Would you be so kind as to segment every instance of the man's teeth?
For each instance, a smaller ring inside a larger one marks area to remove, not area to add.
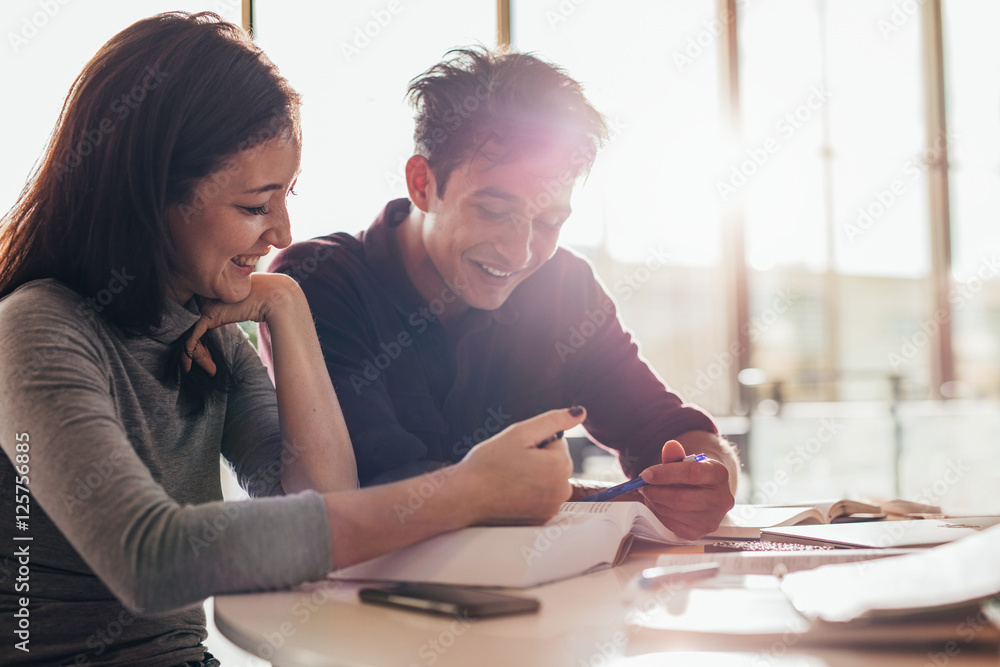
[[[232,261],[236,264],[242,266],[254,266],[260,261],[260,256],[236,256]]]
[[[508,277],[512,275],[512,273],[505,273],[492,268],[483,264],[479,265],[488,273],[494,276],[504,278]]]

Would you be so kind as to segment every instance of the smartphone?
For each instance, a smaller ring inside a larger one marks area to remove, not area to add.
[[[374,588],[364,588],[359,591],[360,599],[365,602],[402,608],[430,613],[471,618],[480,618],[512,614],[535,612],[541,607],[537,599],[502,594],[470,588],[437,584],[408,584],[404,583]]]

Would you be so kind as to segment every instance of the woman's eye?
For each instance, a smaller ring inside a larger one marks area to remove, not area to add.
[[[256,216],[262,216],[267,215],[270,211],[266,204],[256,207],[241,207],[251,215]]]
[[[293,196],[297,195],[296,190],[295,192],[294,188],[290,188],[288,192],[289,195],[293,195]]]

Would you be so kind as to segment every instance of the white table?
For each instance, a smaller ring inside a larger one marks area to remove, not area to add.
[[[686,667],[740,666],[745,667],[973,667],[1000,664],[997,647],[965,644],[878,648],[813,645],[799,633],[805,626],[769,577],[748,578],[743,589],[722,589],[712,584],[690,590],[661,593],[658,599],[639,598],[627,605],[627,583],[640,569],[653,565],[653,557],[633,557],[622,566],[524,591],[542,602],[540,613],[482,620],[441,617],[360,603],[356,598],[359,585],[328,581],[290,591],[215,597],[215,622],[222,633],[243,649],[281,667],[345,665],[467,667],[640,667],[667,665]],[[726,629],[725,634],[712,633],[713,629]]]

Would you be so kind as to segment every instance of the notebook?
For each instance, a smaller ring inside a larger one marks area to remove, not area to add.
[[[666,528],[645,505],[637,502],[604,502],[600,503],[564,503],[559,513],[543,526],[506,526],[470,527],[442,534],[364,562],[332,572],[328,577],[337,579],[440,583],[458,585],[525,588],[578,575],[617,564],[624,559],[634,538],[665,544],[690,544]]]

